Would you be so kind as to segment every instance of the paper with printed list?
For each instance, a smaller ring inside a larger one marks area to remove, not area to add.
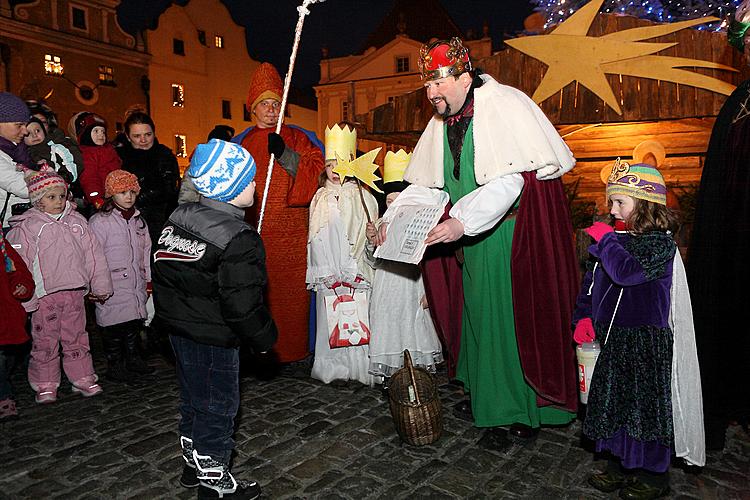
[[[387,223],[386,238],[385,243],[376,249],[374,256],[378,258],[414,264],[418,264],[421,260],[426,249],[425,241],[429,232],[437,225],[444,211],[449,198],[448,194],[441,190],[412,185],[402,191],[391,204],[381,219],[381,223]]]

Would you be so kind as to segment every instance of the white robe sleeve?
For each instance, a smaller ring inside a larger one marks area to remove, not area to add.
[[[498,177],[461,198],[454,204],[449,213],[450,216],[460,221],[464,226],[464,234],[468,236],[474,236],[482,233],[494,227],[513,205],[521,193],[524,183],[521,173],[515,173]]]

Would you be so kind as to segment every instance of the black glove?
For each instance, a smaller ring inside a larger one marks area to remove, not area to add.
[[[285,144],[283,138],[279,134],[275,133],[270,133],[268,137],[268,150],[269,154],[273,154],[277,159],[282,156],[285,150]]]

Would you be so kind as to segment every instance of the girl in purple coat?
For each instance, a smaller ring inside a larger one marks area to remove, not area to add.
[[[76,212],[73,204],[68,201],[67,185],[62,177],[52,170],[28,171],[25,178],[33,208],[10,219],[11,228],[7,238],[32,273],[35,284],[35,295],[22,305],[32,314],[31,322],[32,346],[28,375],[29,383],[35,391],[37,403],[51,403],[56,401],[60,378],[60,345],[62,349],[64,371],[73,385],[72,390],[87,397],[101,393],[91,358],[88,335],[85,328],[86,322],[84,299],[87,294],[95,301],[105,301],[112,293],[112,286],[104,256],[97,240],[92,234],[85,218]]]
[[[592,269],[586,274],[574,317],[576,343],[583,343],[597,339],[602,346],[592,378],[583,433],[595,441],[596,452],[607,452],[610,458],[606,471],[589,476],[588,483],[601,491],[610,492],[620,489],[620,497],[626,499],[651,499],[667,495],[669,491],[668,469],[675,449],[689,461],[700,465],[706,460],[702,450],[694,448],[682,454],[683,440],[702,445],[702,417],[691,413],[681,399],[685,397],[700,400],[699,382],[696,395],[673,393],[673,388],[682,382],[675,379],[698,375],[693,336],[687,339],[679,322],[674,321],[674,284],[686,283],[673,235],[677,228],[677,219],[666,205],[666,186],[663,178],[656,168],[645,164],[630,165],[618,160],[612,170],[606,190],[615,227],[599,222],[586,230],[597,242],[588,249],[594,260]],[[673,364],[673,358],[681,363],[688,358],[684,348],[686,338],[691,344],[690,361],[695,362],[688,368]],[[698,425],[690,427],[698,418]]]
[[[141,357],[139,350],[138,337],[143,321],[147,317],[146,304],[151,277],[150,264],[151,241],[146,223],[134,206],[140,189],[136,176],[118,168],[107,175],[104,184],[104,196],[106,201],[100,212],[91,217],[89,225],[104,249],[115,293],[109,300],[96,306],[97,324],[103,328],[103,341],[108,364],[106,377],[112,381],[125,382],[154,371]]]

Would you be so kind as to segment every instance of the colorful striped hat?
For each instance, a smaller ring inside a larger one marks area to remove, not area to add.
[[[64,179],[58,173],[51,169],[38,171],[28,169],[24,178],[28,188],[29,198],[32,204],[36,204],[44,196],[46,192],[55,187],[63,187],[67,192],[67,185]]]
[[[657,169],[651,165],[641,163],[632,165],[622,161],[618,158],[613,166],[607,183],[606,194],[607,198],[615,194],[619,194],[660,204],[666,205],[666,197],[667,191],[665,182],[663,177]]]

